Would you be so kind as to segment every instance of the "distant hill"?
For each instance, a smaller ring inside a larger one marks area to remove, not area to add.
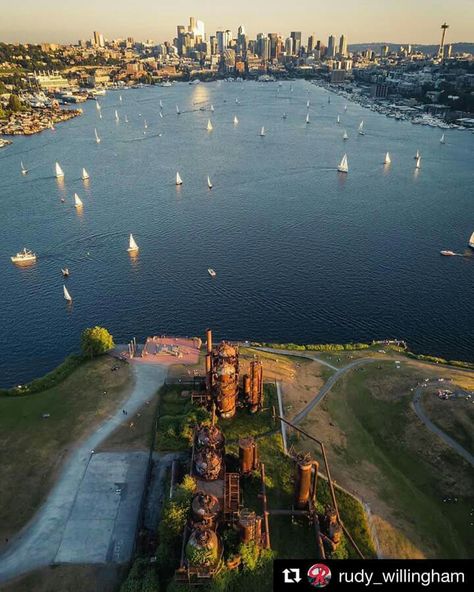
[[[349,51],[354,52],[359,52],[368,49],[373,50],[379,53],[381,45],[387,45],[390,51],[396,51],[402,46],[406,46],[407,44],[398,43],[375,42],[368,43],[350,44],[349,47]],[[452,44],[452,49],[453,53],[469,53],[474,54],[474,43],[466,42],[458,42]],[[418,49],[427,54],[436,54],[440,45],[411,44],[413,49]]]

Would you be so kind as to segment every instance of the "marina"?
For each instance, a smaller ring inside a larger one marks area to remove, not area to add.
[[[301,80],[276,84],[214,82],[206,84],[173,84],[171,88],[147,87],[122,94],[110,92],[100,98],[100,110],[92,100],[83,104],[84,114],[57,128],[55,133],[17,139],[0,157],[2,208],[10,230],[2,239],[3,263],[0,267],[5,302],[0,331],[10,338],[0,365],[3,386],[24,381],[52,368],[76,347],[79,331],[100,321],[121,341],[149,330],[151,310],[156,317],[156,330],[174,334],[197,334],[204,318],[228,338],[315,342],[405,338],[413,350],[462,360],[470,357],[470,343],[464,329],[473,313],[471,294],[474,254],[467,244],[473,231],[472,198],[466,188],[472,186],[472,135],[455,130],[445,130],[446,144],[440,144],[440,130],[386,117],[351,102],[345,111],[348,99]],[[8,259],[25,244],[39,256],[35,265],[15,266]],[[74,307],[61,306],[61,276],[57,271],[66,267],[74,272],[67,280]],[[140,244],[135,257],[126,255],[131,230]],[[446,246],[464,257],[439,257],[439,251]],[[219,274],[211,283],[206,272],[210,261]],[[349,173],[336,172],[345,151]],[[30,338],[38,345],[26,353],[22,344]],[[455,289],[456,307],[445,297]],[[310,100],[311,126],[304,123]],[[75,192],[83,207],[73,207]],[[433,309],[441,325],[431,323]],[[212,113],[212,133],[205,132]],[[422,167],[415,171],[417,150]],[[257,306],[259,323],[251,322]],[[362,119],[364,135],[357,133]],[[94,128],[102,142],[94,141]],[[21,161],[29,171],[22,175]],[[345,129],[349,139],[341,141]]]

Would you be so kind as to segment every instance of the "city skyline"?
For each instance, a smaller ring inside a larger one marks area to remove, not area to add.
[[[131,6],[128,0],[104,1],[98,6],[90,0],[74,6],[57,4],[51,0],[35,1],[25,0],[20,7],[7,6],[3,8],[3,16],[0,28],[0,41],[12,43],[77,43],[78,39],[89,39],[93,31],[101,31],[107,39],[132,36],[138,39],[151,39],[156,42],[171,41],[176,35],[176,25],[187,24],[189,16],[193,15],[205,23],[207,35],[219,30],[230,29],[235,34],[242,23],[252,39],[260,32],[281,34],[286,37],[292,30],[301,31],[304,42],[313,33],[317,39],[326,40],[331,35],[338,37],[343,32],[349,43],[368,43],[373,42],[431,44],[439,43],[439,26],[447,19],[450,24],[447,43],[474,41],[471,24],[474,20],[474,3],[469,0],[458,0],[450,3],[448,13],[440,1],[420,0],[415,6],[407,0],[401,0],[395,4],[383,7],[383,21],[380,17],[380,3],[375,0],[347,0],[336,6],[316,6],[309,0],[302,0],[295,11],[289,12],[287,5],[279,6],[264,0],[242,0],[238,6],[220,6],[217,11],[210,0],[204,0],[197,6],[188,0],[176,0],[163,18],[159,7],[149,0],[138,0]],[[410,13],[410,22],[405,18]]]

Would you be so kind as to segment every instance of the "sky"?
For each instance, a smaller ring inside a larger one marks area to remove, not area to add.
[[[177,24],[188,24],[190,15],[204,21],[207,35],[221,29],[230,29],[235,33],[239,24],[244,24],[247,33],[253,39],[258,32],[275,32],[287,36],[290,30],[302,31],[304,40],[313,33],[324,42],[331,33],[337,36],[344,33],[350,43],[381,42],[433,44],[439,42],[441,25],[445,20],[450,26],[447,35],[447,42],[474,42],[474,0],[297,0],[293,2],[285,0],[159,0],[23,0],[16,2],[0,0],[0,42],[37,42],[76,43],[78,39],[90,39],[94,30],[102,32],[107,39],[131,36],[139,40],[152,39],[157,42],[174,39]]]

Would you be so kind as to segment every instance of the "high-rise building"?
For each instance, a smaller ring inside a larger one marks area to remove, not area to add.
[[[93,32],[94,40],[94,45],[98,46],[99,47],[105,47],[105,43],[103,34],[99,32],[95,31]]]
[[[301,47],[301,44],[302,34],[303,33],[294,31],[290,33],[290,37],[293,39],[293,51],[295,55],[298,55],[300,51]]]
[[[232,38],[232,34],[230,30],[216,32],[217,44],[217,49],[218,53],[223,54],[225,49],[231,45]]]
[[[387,45],[382,45],[381,48],[381,57],[383,57],[383,58],[387,57],[389,50],[389,46]]]
[[[285,41],[285,51],[286,55],[293,55],[293,39],[292,37],[288,37]]]
[[[277,48],[278,34],[276,33],[270,33],[268,34],[269,44],[270,42],[269,57],[271,59],[276,59],[277,55]]]
[[[246,34],[244,25],[240,25],[238,28],[238,37],[243,36],[247,35]]]
[[[339,55],[342,57],[346,57],[347,55],[347,41],[345,36],[343,35],[341,35],[339,43]]]
[[[307,52],[308,54],[312,52],[315,47],[315,35],[313,34],[308,37],[307,48]]]
[[[330,35],[328,39],[328,43],[326,55],[330,59],[335,57],[336,51],[336,40],[334,36]]]

